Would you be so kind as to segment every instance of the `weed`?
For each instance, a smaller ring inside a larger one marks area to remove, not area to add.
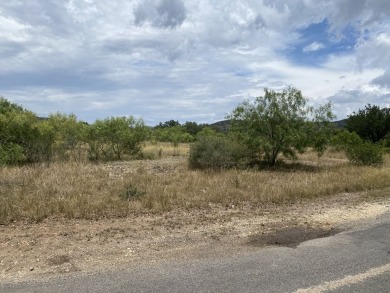
[[[383,164],[384,162],[381,145],[379,146],[369,142],[363,142],[353,146],[347,147],[346,152],[347,156],[352,163],[357,165],[374,166],[378,166]]]
[[[248,164],[248,152],[246,147],[235,141],[225,137],[211,136],[199,138],[197,142],[193,143],[190,148],[189,161],[191,168],[205,169],[209,168],[214,169],[242,167]]]
[[[120,194],[120,198],[124,199],[125,200],[130,200],[138,198],[143,196],[147,193],[143,191],[139,191],[137,187],[131,184],[130,184],[127,186],[126,187],[124,192]]]
[[[293,164],[289,167],[287,161],[280,169],[236,170],[238,169],[209,170],[205,171],[188,169],[186,157],[167,157],[164,148],[164,156],[161,160],[147,161],[132,161],[120,163],[121,180],[113,180],[108,176],[112,169],[112,164],[54,163],[48,165],[13,166],[0,168],[0,212],[0,224],[8,224],[14,221],[23,221],[38,222],[48,218],[69,218],[92,219],[120,217],[140,213],[158,213],[170,210],[208,209],[210,203],[223,206],[240,205],[256,206],[271,202],[276,203],[299,200],[303,198],[329,196],[347,192],[382,190],[390,187],[390,155],[385,155],[384,165],[380,168],[369,166],[351,165],[343,153],[334,151],[325,153],[324,157],[318,158],[314,152],[304,153],[299,159],[300,164]]]

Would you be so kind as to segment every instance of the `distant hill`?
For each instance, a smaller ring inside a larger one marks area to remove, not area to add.
[[[230,127],[230,120],[223,120],[210,124],[209,126],[214,129],[218,131],[223,132],[225,133],[229,131]],[[332,123],[336,128],[341,129],[346,127],[347,121],[349,119],[341,119],[343,120],[333,121]]]
[[[348,119],[344,119],[340,120],[332,122],[336,127],[340,129],[345,128],[347,123]]]
[[[220,132],[221,132],[225,133],[229,131],[230,127],[230,120],[223,120],[221,121],[216,122],[208,125],[210,126],[210,127]]]

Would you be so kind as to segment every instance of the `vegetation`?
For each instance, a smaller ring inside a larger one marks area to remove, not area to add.
[[[371,166],[369,165],[376,166],[384,164],[384,160],[381,147],[372,143],[364,141],[356,145],[351,146],[346,149],[346,154],[350,162],[354,163],[352,164]]]
[[[249,150],[243,145],[236,140],[225,136],[207,135],[209,136],[199,136],[196,142],[192,144],[190,148],[189,161],[190,167],[195,168],[208,169],[214,169],[238,167],[245,167],[248,163],[249,156],[248,154]]]
[[[137,155],[141,152],[141,144],[148,137],[147,129],[142,120],[137,120],[131,116],[129,117],[112,117],[102,120],[97,120],[89,129],[87,142],[90,144],[89,155],[89,159],[100,160],[102,157],[106,160],[121,160],[125,154],[132,156]]]
[[[259,97],[253,102],[246,101],[235,108],[230,116],[230,123],[225,123],[222,132],[203,124],[188,121],[182,125],[177,121],[170,120],[151,128],[144,125],[143,121],[131,117],[112,117],[96,121],[90,125],[77,119],[75,115],[58,113],[52,114],[46,119],[38,119],[35,114],[0,97],[0,165],[13,165],[17,164],[62,161],[74,161],[79,162],[120,160],[132,158],[154,159],[162,157],[162,150],[147,152],[142,150],[143,143],[149,139],[155,146],[159,142],[171,143],[174,148],[174,155],[180,155],[179,145],[185,143],[194,143],[190,149],[189,163],[192,168],[217,168],[246,167],[262,161],[271,166],[283,157],[294,160],[310,147],[316,150],[320,156],[331,141],[338,150],[343,150],[353,164],[380,165],[383,161],[383,153],[390,148],[390,109],[369,105],[350,116],[346,123],[348,130],[335,132],[330,123],[333,117],[330,103],[316,109],[307,106],[307,100],[300,91],[294,88],[288,88],[280,92],[265,89],[264,97]]]
[[[346,130],[334,131],[328,124],[333,117],[329,104],[316,109],[306,106],[307,101],[297,89],[289,88],[281,92],[266,91],[264,97],[258,97],[254,103],[246,102],[239,105],[232,113],[232,126],[222,133],[204,125],[188,122],[183,125],[174,120],[161,123],[155,127],[146,127],[143,122],[132,117],[112,117],[89,124],[78,120],[76,116],[59,113],[52,114],[46,119],[39,119],[33,113],[0,97],[0,224],[6,224],[16,221],[40,222],[44,219],[56,217],[91,219],[126,216],[130,213],[156,213],[175,209],[208,208],[212,204],[224,206],[252,206],[298,200],[315,196],[330,196],[345,192],[355,192],[390,188],[390,157],[382,151],[389,146],[389,131],[376,143],[364,139],[356,133]],[[271,168],[250,168],[259,160],[264,160]],[[275,164],[283,155],[289,159],[301,159],[301,163],[288,161],[282,164]],[[156,161],[138,160],[123,162],[124,159],[141,159],[152,158]],[[334,148],[325,150],[329,140]],[[102,164],[90,164],[89,161],[102,161]]]
[[[179,126],[166,127],[162,128],[158,127],[152,130],[152,140],[156,141],[165,142],[170,142],[175,144],[182,143],[186,143],[194,141],[194,136],[185,131],[183,127],[179,125]]]
[[[208,125],[202,124],[198,124],[195,122],[187,122],[182,125],[177,121],[173,120],[170,120],[163,123],[161,122],[153,128],[152,133],[152,140],[156,141],[165,142],[170,142],[176,145],[180,143],[187,143],[195,141],[196,136],[203,128]]]
[[[355,192],[390,188],[390,157],[387,155],[383,168],[378,168],[367,166],[351,166],[343,153],[328,151],[319,159],[314,152],[309,152],[299,156],[305,164],[286,165],[275,170],[238,170],[234,169],[215,171],[198,171],[187,168],[186,157],[165,157],[157,161],[138,161],[97,164],[74,162],[63,163],[59,162],[48,165],[33,165],[6,167],[0,168],[0,223],[5,224],[15,221],[25,221],[38,222],[48,218],[67,218],[94,219],[125,216],[140,213],[159,213],[173,209],[186,210],[195,208],[209,209],[211,204],[227,207],[260,206],[264,204],[288,202],[312,197],[333,196],[347,192]],[[168,144],[156,145],[165,149],[163,153],[168,153]]]
[[[382,165],[384,160],[383,153],[387,151],[390,145],[390,108],[382,108],[368,104],[365,109],[361,109],[349,116],[346,125],[346,130],[340,132],[333,138],[333,142],[338,148],[344,150],[351,163],[361,165]]]
[[[68,115],[60,113],[56,113],[49,116],[48,120],[42,122],[42,128],[44,128],[49,138],[47,142],[52,146],[47,146],[53,152],[47,157],[49,158],[55,156],[56,160],[66,161],[69,160],[81,161],[85,152],[83,148],[85,140],[85,136],[88,126],[88,125],[77,120],[77,117],[73,114]]]
[[[335,149],[344,151],[350,162],[357,165],[375,166],[382,165],[384,161],[382,146],[379,144],[374,144],[369,141],[365,141],[354,132],[349,132],[344,130],[335,135],[332,139],[332,144],[337,148]]]
[[[17,164],[23,162],[33,162],[38,155],[37,152],[41,153],[43,151],[40,147],[40,142],[44,134],[38,127],[38,120],[33,113],[22,108],[21,106],[11,103],[5,99],[0,97],[0,165],[5,164]]]
[[[297,153],[303,153],[307,147],[311,145],[316,148],[319,154],[323,152],[330,137],[330,122],[334,117],[331,111],[331,105],[328,104],[316,109],[307,106],[307,99],[303,97],[301,92],[294,88],[288,88],[280,92],[266,89],[264,97],[258,97],[253,103],[246,101],[239,105],[233,112],[231,116],[233,129],[241,134],[244,144],[256,154],[258,154],[259,158],[272,166],[276,163],[278,156],[281,154],[290,159],[297,159]]]
[[[340,130],[332,137],[331,142],[332,146],[336,148],[337,151],[340,151],[345,150],[354,146],[362,143],[364,141],[354,132],[350,132],[346,130]]]
[[[0,97],[0,164],[7,165],[13,164],[61,161],[86,161],[88,157],[91,160],[121,160],[124,155],[135,156],[141,152],[141,145],[148,136],[148,130],[142,120],[137,120],[132,117],[113,117],[102,120],[98,120],[91,125],[77,120],[76,116],[72,114],[68,115],[60,113],[53,114],[43,120],[38,119],[35,114],[24,109],[20,106],[12,103]]]
[[[360,109],[357,113],[355,112],[348,117],[346,128],[351,132],[356,132],[362,139],[372,141],[370,142],[376,143],[384,139],[390,132],[390,108],[381,108],[378,106],[368,104],[364,109]]]

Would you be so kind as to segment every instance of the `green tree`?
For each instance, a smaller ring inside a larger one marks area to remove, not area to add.
[[[17,104],[13,103],[9,101],[3,97],[0,96],[0,114],[6,114],[11,112],[18,113],[26,112],[28,110],[26,110],[21,106]]]
[[[184,127],[179,125],[178,126],[166,127],[160,128],[160,127],[153,129],[153,133],[152,136],[155,141],[168,142],[170,142],[174,144],[182,143],[186,143],[194,141],[194,137],[186,131]]]
[[[83,159],[85,154],[84,147],[85,138],[87,129],[87,124],[78,120],[74,114],[69,115],[61,113],[56,113],[50,115],[47,121],[44,122],[46,128],[41,130],[45,130],[48,135],[50,130],[55,137],[54,150],[55,154],[59,159],[63,159],[67,160],[70,159],[74,160],[79,161]]]
[[[36,135],[36,139],[32,141],[33,145],[29,149],[29,161],[34,162],[44,162],[49,163],[52,161],[54,154],[54,150],[56,135],[52,126],[49,124],[48,120],[42,120],[35,124]]]
[[[346,128],[351,132],[356,132],[359,136],[365,140],[371,141],[375,143],[381,141],[390,131],[390,108],[381,108],[378,106],[368,104],[365,109],[361,109],[356,113],[355,111],[351,116],[350,114],[347,121]]]
[[[202,129],[202,130],[197,133],[196,138],[198,140],[199,140],[205,137],[225,137],[225,134],[219,132],[213,128],[207,126]]]
[[[39,142],[40,134],[37,128],[38,120],[35,114],[27,110],[16,104],[10,102],[4,98],[0,97],[0,163],[5,164],[13,164],[31,161],[34,161],[33,156],[37,142]]]
[[[116,159],[120,160],[124,154],[135,155],[141,151],[141,143],[148,137],[147,128],[141,119],[138,120],[130,116],[131,117],[112,117],[101,120],[97,120],[92,126],[89,131],[89,141],[90,147],[93,151],[91,154],[96,158],[100,158],[100,154],[106,159]]]
[[[233,131],[237,131],[242,137],[243,142],[264,161],[270,165],[274,165],[279,155],[282,154],[287,158],[296,159],[297,152],[302,153],[309,145],[313,145],[320,154],[324,151],[324,146],[330,137],[330,122],[334,117],[331,110],[331,104],[329,103],[316,109],[307,106],[307,100],[298,89],[290,87],[280,92],[265,89],[265,96],[256,98],[254,102],[245,101],[238,106],[233,112],[230,117]],[[311,140],[315,137],[317,137],[314,142]]]
[[[103,131],[104,127],[103,123],[101,120],[97,120],[97,121],[88,127],[87,130],[85,139],[88,144],[88,159],[92,161],[99,161],[101,158],[106,148],[107,148],[105,144],[105,139],[103,135]]]
[[[331,141],[331,145],[335,147],[337,151],[344,150],[344,151],[347,149],[352,147],[356,145],[362,144],[363,142],[362,138],[358,136],[355,132],[350,132],[344,129],[342,130],[338,130],[332,138]]]
[[[173,120],[170,120],[163,123],[161,122],[155,127],[158,128],[166,128],[180,126],[180,123],[176,120],[177,121]]]
[[[191,122],[187,121],[183,126],[186,132],[194,136],[199,132],[205,127],[208,125],[204,124],[198,124],[195,122]]]

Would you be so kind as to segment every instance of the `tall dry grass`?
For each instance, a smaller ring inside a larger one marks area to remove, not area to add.
[[[154,143],[149,141],[144,143],[143,148],[143,153],[146,154],[146,157],[150,156],[157,159],[159,158],[163,158],[175,156],[187,156],[189,152],[189,144],[187,143],[179,143],[176,147],[173,143],[165,142],[160,142]]]
[[[212,204],[227,206],[258,206],[269,202],[277,203],[313,197],[330,196],[342,193],[390,188],[390,160],[388,155],[385,164],[382,168],[351,166],[341,154],[328,152],[323,158],[318,158],[311,153],[301,156],[301,164],[279,166],[273,170],[245,170],[199,171],[187,169],[186,157],[164,157],[158,160],[123,162],[96,165],[80,163],[73,163],[0,168],[0,223],[5,224],[15,221],[30,221],[37,222],[49,217],[55,217],[93,219],[126,216],[133,213],[163,212],[174,209],[207,209]]]

